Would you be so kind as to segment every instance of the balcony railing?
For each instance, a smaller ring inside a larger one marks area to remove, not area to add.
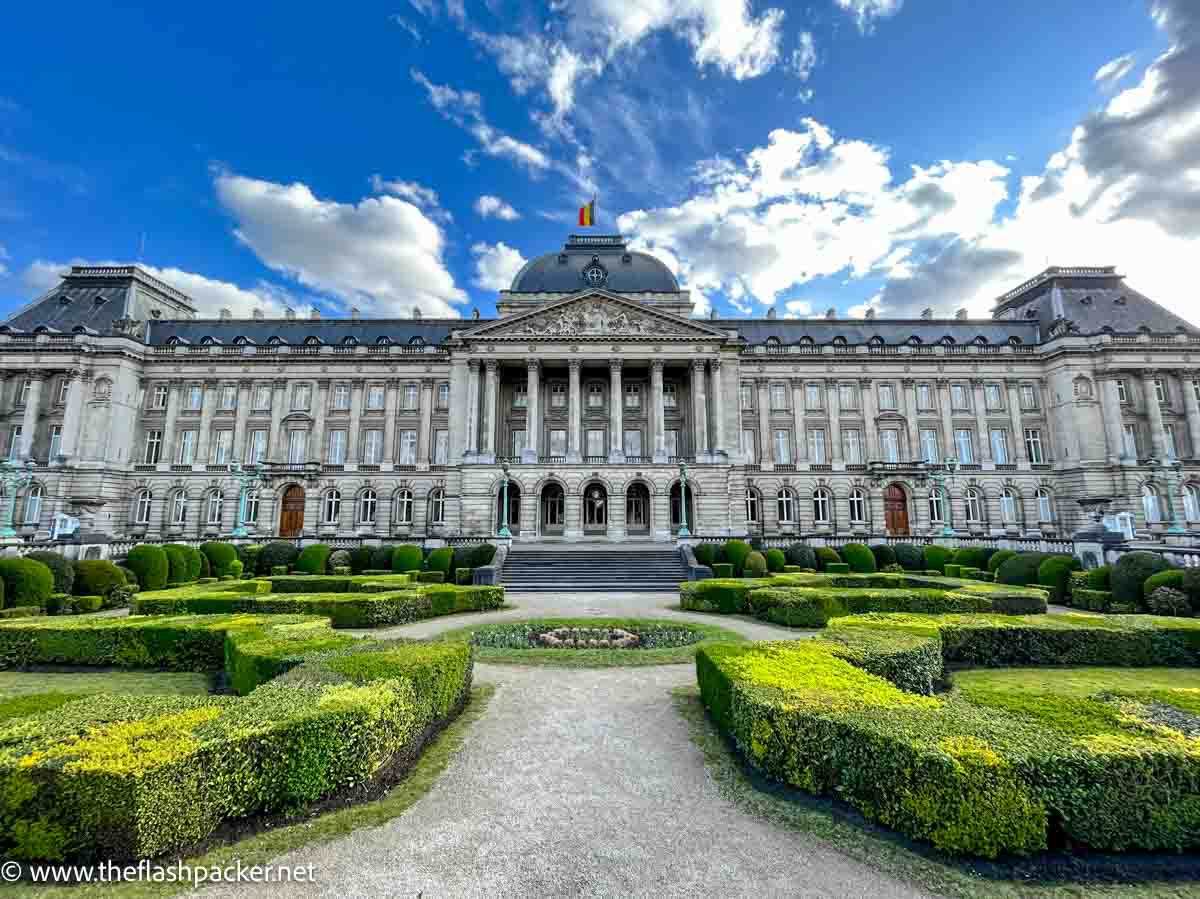
[[[598,455],[596,456],[584,456],[583,459],[584,463],[589,464],[601,464],[606,463],[608,459],[608,455]]]

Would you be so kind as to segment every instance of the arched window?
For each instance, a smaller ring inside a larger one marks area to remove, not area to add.
[[[1015,492],[1010,488],[1005,488],[1002,492],[1000,498],[1000,506],[1002,523],[1007,526],[1013,525],[1017,524],[1018,517],[1017,498]]]
[[[40,522],[43,491],[42,486],[34,484],[30,487],[26,493],[25,500],[23,522],[26,525],[36,525]]]
[[[829,524],[831,521],[831,504],[829,491],[824,488],[819,488],[814,491],[812,496],[814,520],[816,524]]]
[[[234,338],[233,344],[239,346],[244,346],[249,343],[248,339],[244,336],[238,336]]]
[[[1049,490],[1045,488],[1039,488],[1035,491],[1035,495],[1038,507],[1038,513],[1039,521],[1045,523],[1054,521],[1054,513],[1052,496]]]
[[[322,342],[321,339],[315,336],[310,336],[304,339],[304,345],[309,346],[314,346],[321,345]]]
[[[179,526],[186,524],[187,518],[187,494],[182,490],[176,490],[171,497],[171,516],[170,520],[172,525]]]
[[[758,493],[754,488],[747,488],[745,492],[745,499],[746,521],[749,523],[758,523],[760,520],[760,509]]]
[[[983,502],[979,491],[974,488],[968,488],[965,493],[965,503],[966,517],[969,522],[976,523],[980,523],[984,520],[983,513]]]
[[[1200,492],[1194,484],[1187,484],[1184,488],[1183,495],[1185,516],[1187,521],[1192,522],[1200,521]]]
[[[1143,487],[1142,494],[1143,510],[1145,519],[1147,523],[1156,523],[1161,522],[1161,505],[1159,496],[1153,485],[1147,485]]]
[[[405,488],[398,491],[395,495],[395,507],[394,522],[398,524],[412,525],[413,519],[413,494],[411,490]]]
[[[409,346],[424,346],[425,344],[424,338],[418,335],[413,337],[409,341]]]
[[[978,346],[988,345],[989,342],[985,336],[979,335],[974,339],[973,343]]]
[[[928,499],[930,520],[933,522],[941,523],[945,522],[945,496],[939,488],[935,488],[930,491]]]
[[[1022,344],[1022,339],[1018,336],[1012,336],[1008,338],[1008,344],[1014,346]]]
[[[389,337],[385,336],[380,336],[376,341],[376,345],[384,346],[391,345],[392,341]]]
[[[858,523],[863,523],[867,521],[867,499],[865,491],[860,488],[855,488],[850,491],[848,502],[849,513],[851,522]]]
[[[867,343],[871,346],[883,346],[885,342],[881,336],[876,335],[871,338]]]
[[[342,345],[349,346],[354,346],[358,345],[359,341],[355,337],[351,336],[347,336],[341,340]]]
[[[836,336],[832,341],[832,345],[837,346],[846,346],[847,342],[846,338],[842,336]]]
[[[285,344],[281,337],[276,336],[272,336],[267,341],[268,345],[273,346],[279,346]]]
[[[339,491],[335,489],[330,489],[323,494],[322,501],[322,511],[321,520],[322,524],[336,525],[340,517],[340,512],[341,496]]]
[[[956,343],[953,337],[949,335],[945,335],[940,339],[939,343],[944,346],[950,346]]]
[[[151,490],[147,489],[139,490],[135,500],[134,513],[134,524],[147,525],[150,523],[153,499],[153,494]]]
[[[796,506],[794,492],[787,488],[782,488],[777,495],[777,504],[778,520],[780,524],[793,524],[796,520]]]
[[[916,335],[911,335],[906,342],[908,345],[913,346],[921,345],[923,342],[920,337]]]
[[[429,501],[428,520],[431,525],[442,525],[445,521],[445,496],[443,488],[436,488],[429,494]]]
[[[769,349],[774,348],[780,348],[780,341],[778,337],[774,336],[771,336],[766,339],[765,344]]]
[[[216,342],[214,338],[210,336],[206,336],[201,339],[200,344],[203,346],[213,346]]]
[[[222,521],[222,512],[224,504],[224,494],[220,491],[213,491],[208,496],[206,514],[206,521],[209,526],[220,526]]]
[[[362,492],[359,497],[358,510],[358,523],[366,525],[372,525],[376,522],[377,494],[373,489],[367,489]]]
[[[174,347],[179,345],[182,341],[176,336],[171,336],[166,341],[166,345]]]

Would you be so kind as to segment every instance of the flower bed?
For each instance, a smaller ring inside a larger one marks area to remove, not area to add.
[[[1170,726],[1171,717],[1142,721],[1127,708],[1101,714],[1070,696],[1048,696],[1018,704],[982,700],[963,692],[932,695],[947,663],[978,665],[1200,665],[1200,623],[1144,616],[1106,619],[1083,615],[997,616],[864,615],[830,621],[827,639],[796,642],[705,646],[697,652],[697,674],[703,699],[720,728],[730,735],[751,764],[769,776],[812,793],[835,796],[859,809],[866,817],[947,852],[993,857],[1005,853],[1028,854],[1061,844],[1111,851],[1180,850],[1200,845],[1200,744]]]
[[[61,664],[202,670],[223,669],[240,696],[101,695],[62,704],[36,702],[25,714],[0,716],[0,780],[5,786],[5,808],[0,820],[0,854],[17,859],[128,859],[178,851],[208,837],[223,820],[300,808],[334,792],[366,784],[399,759],[412,759],[431,734],[464,703],[471,680],[471,648],[465,643],[420,644],[360,640],[333,632],[325,619],[290,615],[202,616],[78,620],[33,619],[0,623],[0,665]]]

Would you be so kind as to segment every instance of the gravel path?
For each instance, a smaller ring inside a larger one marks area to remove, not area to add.
[[[274,860],[279,864],[313,864],[317,886],[242,885],[207,890],[205,896],[614,897],[754,896],[907,897],[928,895],[913,887],[890,879],[813,838],[765,823],[720,797],[669,691],[695,682],[691,665],[575,670],[478,665],[476,679],[499,686],[484,716],[473,726],[462,748],[430,792],[405,814],[389,823]]]

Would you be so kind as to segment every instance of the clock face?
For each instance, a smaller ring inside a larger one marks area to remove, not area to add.
[[[597,287],[603,284],[607,277],[607,273],[599,264],[593,264],[584,269],[583,275],[588,284],[594,287]]]

